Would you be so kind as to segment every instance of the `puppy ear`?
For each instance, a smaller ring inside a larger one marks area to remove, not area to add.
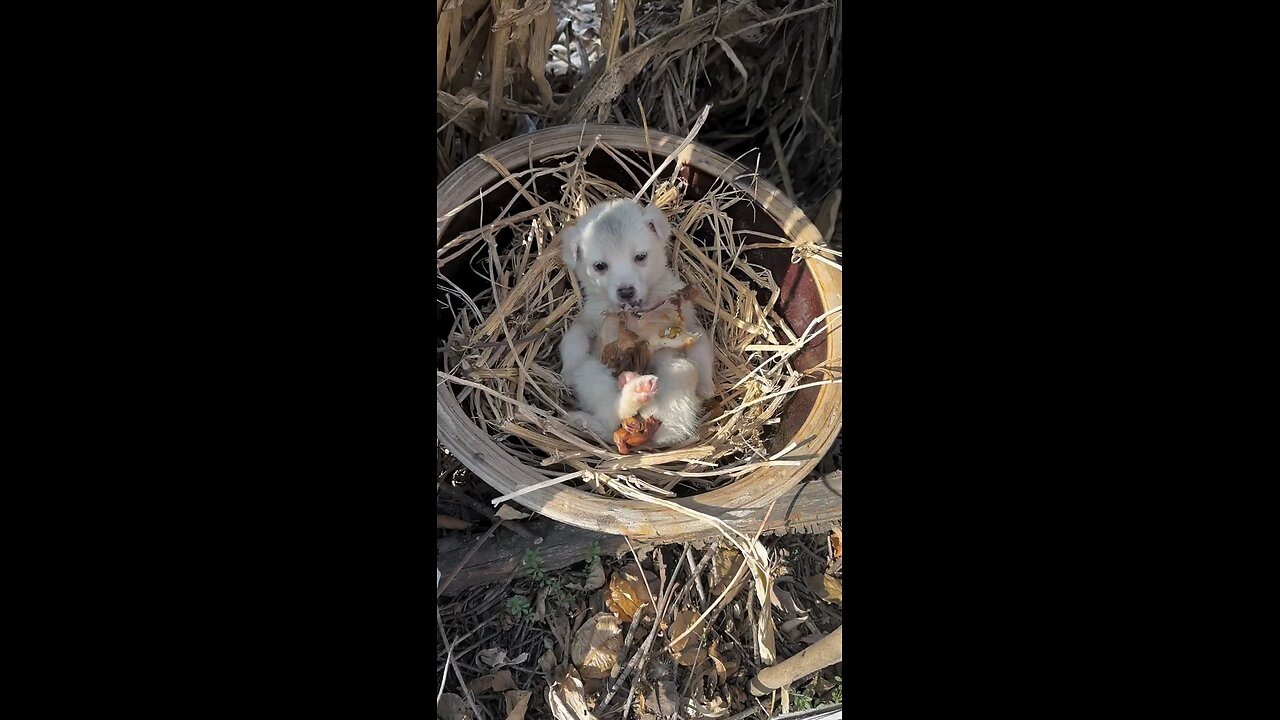
[[[576,263],[580,248],[580,230],[575,226],[570,226],[563,229],[560,234],[561,244],[561,257],[567,267],[574,267]]]
[[[650,204],[642,209],[642,216],[657,236],[660,241],[665,242],[670,238],[671,230],[670,224],[662,210],[655,204]]]

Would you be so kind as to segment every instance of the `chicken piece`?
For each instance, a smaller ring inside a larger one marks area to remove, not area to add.
[[[701,335],[687,332],[678,299],[673,298],[658,307],[628,319],[626,327],[641,339],[648,342],[652,349],[671,348],[687,351]]]
[[[651,343],[633,331],[630,326],[636,319],[629,311],[616,311],[607,313],[601,330],[600,339],[603,345],[601,356],[602,363],[611,370],[615,378],[627,371],[645,374],[652,354]]]
[[[652,353],[648,342],[642,339],[628,328],[622,327],[616,340],[604,346],[601,356],[601,362],[612,371],[615,378],[628,371],[642,374],[646,372]]]
[[[637,415],[624,420],[620,428],[613,433],[613,439],[620,454],[628,455],[632,449],[647,443],[662,424],[658,418],[652,416],[647,419]]]
[[[687,333],[680,303],[692,292],[687,287],[658,306],[645,312],[619,311],[607,313],[600,334],[602,346],[601,359],[617,378],[621,373],[629,371],[645,374],[653,351],[665,348],[687,350],[699,339],[701,333]]]

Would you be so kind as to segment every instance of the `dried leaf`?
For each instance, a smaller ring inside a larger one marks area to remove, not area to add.
[[[464,699],[459,695],[452,693],[443,693],[439,699],[437,705],[437,716],[443,720],[474,720],[474,715]]]
[[[550,673],[555,667],[557,663],[554,651],[548,648],[539,659],[539,668],[545,673]]]
[[[718,596],[726,590],[743,563],[742,555],[736,550],[731,547],[720,546],[716,548],[715,562],[711,574],[711,593]],[[726,605],[736,593],[736,588],[725,601]]]
[[[622,629],[617,617],[610,613],[600,613],[585,623],[579,630],[574,639],[571,649],[571,659],[579,669],[583,678],[601,678],[608,677],[612,669],[617,663],[623,642]]]
[[[548,687],[546,695],[547,703],[553,716],[557,720],[596,720],[595,716],[588,711],[585,700],[582,680],[574,666],[569,666],[563,675]]]
[[[674,682],[666,681],[656,682],[646,697],[645,704],[646,710],[653,713],[659,718],[673,718],[679,710],[682,703],[678,689]]]
[[[805,615],[785,622],[777,629],[793,641],[799,640],[801,627],[807,621],[809,616]]]
[[[490,674],[478,677],[468,682],[467,685],[469,690],[473,696],[477,696],[492,688],[495,675]]]
[[[436,525],[437,529],[450,529],[463,530],[472,526],[472,523],[450,516],[437,514]]]
[[[842,584],[841,580],[825,575],[811,576],[804,579],[805,585],[821,599],[830,603],[842,603]]]
[[[528,659],[529,654],[525,652],[514,658],[508,659],[505,650],[496,647],[479,651],[477,654],[478,659],[484,664],[492,668],[496,669],[505,665],[519,665]]]
[[[835,558],[839,558],[842,557],[842,528],[836,528],[832,530],[831,539],[832,547]]]
[[[506,668],[494,674],[494,679],[492,685],[492,689],[499,692],[503,692],[516,689],[517,687],[513,679],[512,672]]]
[[[725,701],[720,697],[716,697],[705,703],[699,702],[692,699],[686,704],[685,716],[692,719],[709,718],[718,718],[723,717],[729,714],[729,708]]]
[[[685,667],[694,667],[708,657],[705,649],[700,647],[700,634],[695,626],[700,614],[690,609],[677,612],[673,621],[667,632],[667,637],[673,640],[669,646],[673,656],[678,664]]]
[[[639,613],[641,608],[650,603],[644,577],[634,563],[615,572],[610,580],[605,602],[607,608],[615,613],[622,622],[631,622]]]
[[[775,605],[780,608],[789,619],[803,614],[799,609],[792,595],[786,591],[776,587],[773,590],[773,594],[777,601]]]
[[[751,545],[751,550],[754,556],[754,563],[750,565],[755,587],[756,599],[762,609],[758,616],[755,640],[761,663],[767,666],[776,663],[775,628],[768,600],[773,583],[773,578],[765,569],[769,564],[768,552],[758,540]]]
[[[732,648],[720,649],[717,643],[713,643],[709,651],[709,655],[715,664],[721,684],[737,673],[741,666],[741,662],[737,651]]]
[[[516,690],[509,690],[504,695],[505,704],[508,709],[506,720],[523,720],[530,700],[532,695],[532,691]]]
[[[589,592],[603,587],[607,580],[607,577],[600,562],[591,563],[589,572],[583,583],[583,589]]]
[[[531,514],[523,513],[516,510],[508,504],[503,504],[496,512],[497,517],[504,520],[519,520],[531,517]]]

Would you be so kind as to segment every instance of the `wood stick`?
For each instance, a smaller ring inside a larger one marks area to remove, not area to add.
[[[813,481],[799,484],[780,497],[763,531],[772,533],[799,532],[824,532],[842,519],[842,473],[838,471]],[[537,548],[544,567],[550,570],[560,569],[586,560],[585,549],[598,541],[602,554],[618,555],[628,551],[625,537],[570,526],[540,517],[537,521],[528,520],[523,523],[545,541]],[[520,569],[520,559],[533,544],[501,534],[470,557],[462,565],[445,594],[452,596],[474,587],[504,580]],[[744,532],[756,532],[767,509],[761,506],[747,514],[722,516],[727,524]],[[451,557],[468,550],[474,534],[445,537],[437,542],[437,557]],[[709,527],[702,531],[661,538],[661,544],[689,541],[694,544],[723,537],[718,530]]]

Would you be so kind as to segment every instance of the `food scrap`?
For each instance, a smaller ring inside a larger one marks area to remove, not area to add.
[[[613,433],[613,439],[620,454],[628,455],[632,449],[647,443],[662,424],[660,420],[655,417],[643,418],[638,414],[624,420],[620,428]]]

